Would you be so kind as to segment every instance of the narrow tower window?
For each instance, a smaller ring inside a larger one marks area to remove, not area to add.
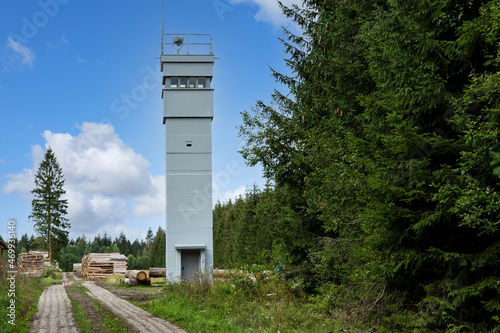
[[[172,77],[170,80],[171,84],[170,82],[170,88],[176,88],[178,87],[178,83],[179,79],[175,77]]]
[[[186,88],[187,86],[188,78],[184,77],[180,78],[180,81],[179,88]]]
[[[197,88],[206,88],[205,85],[206,80],[205,77],[198,77],[197,80]]]

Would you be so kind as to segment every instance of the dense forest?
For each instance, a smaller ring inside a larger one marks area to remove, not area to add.
[[[92,239],[87,240],[85,236],[79,237],[75,240],[73,239],[69,240],[65,246],[60,245],[60,249],[56,254],[53,259],[58,262],[59,267],[66,272],[71,272],[73,269],[73,263],[81,263],[83,257],[89,253],[121,253],[128,257],[128,269],[148,269],[151,267],[165,267],[165,231],[160,227],[157,231],[155,236],[150,227],[146,235],[146,239],[140,241],[137,239],[131,242],[123,232],[117,237],[113,239],[106,234],[102,236],[99,234]],[[26,233],[16,240],[16,255],[20,253],[31,251],[47,251],[47,241],[41,237],[29,236]]]
[[[269,184],[262,190],[255,188],[233,202],[218,204],[214,211],[215,262],[218,267],[235,267],[248,264],[283,265],[303,277],[303,284],[309,293],[348,293],[356,286],[370,284],[377,293],[373,305],[385,301],[386,318],[392,318],[407,331],[446,328],[490,330],[500,325],[500,241],[499,224],[500,192],[499,143],[500,99],[500,1],[474,0],[459,1],[437,0],[305,0],[303,6],[282,9],[303,30],[301,35],[287,29],[282,40],[290,73],[271,72],[276,80],[284,85],[283,92],[274,91],[271,103],[258,102],[251,111],[243,112],[239,135],[245,140],[241,153],[249,165],[261,165]]]

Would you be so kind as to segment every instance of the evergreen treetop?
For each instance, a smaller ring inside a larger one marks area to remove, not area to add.
[[[34,223],[34,231],[46,241],[50,259],[57,259],[59,254],[59,250],[67,244],[70,224],[65,216],[67,214],[68,200],[62,198],[66,192],[63,187],[65,182],[61,168],[54,154],[53,150],[49,147],[45,153],[44,158],[40,164],[34,179],[35,187],[31,192],[34,196],[32,203],[32,212],[29,217]]]

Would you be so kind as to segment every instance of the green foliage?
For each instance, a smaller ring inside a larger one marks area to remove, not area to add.
[[[7,278],[12,278],[12,274],[8,273],[7,261],[0,259],[0,332],[28,332],[31,318],[33,314],[37,312],[37,307],[39,298],[44,288],[51,284],[48,279],[30,277],[20,274],[16,274],[14,280],[7,280]],[[7,316],[9,312],[8,306],[11,304],[11,300],[15,300],[15,325],[8,324],[9,317]],[[11,281],[15,281],[15,292],[11,292]],[[12,293],[16,294],[13,297]]]
[[[76,263],[81,263],[83,256],[83,252],[78,251],[77,246],[73,245],[67,245],[61,252],[59,264],[59,267],[65,272],[71,272],[73,269],[73,264]]]
[[[159,227],[157,232],[153,243],[151,249],[150,263],[151,267],[166,267],[166,238],[165,231]]]
[[[273,262],[272,253],[274,233],[276,232],[276,214],[272,196],[273,192],[269,185],[261,192],[255,185],[252,191],[247,191],[245,195],[238,198],[234,202],[230,201],[226,203],[217,203],[213,211],[214,235],[214,254],[215,266],[219,268],[230,268],[253,264],[265,264]]]
[[[159,298],[147,304],[142,305],[147,311],[166,319],[191,332],[318,332],[325,332],[340,331],[346,324],[358,331],[369,331],[361,325],[349,324],[345,322],[337,322],[327,315],[318,313],[312,303],[307,302],[302,293],[293,291],[294,285],[278,275],[252,277],[243,275],[231,275],[222,279],[218,279],[211,283],[184,283],[168,284]]]
[[[44,158],[39,167],[35,176],[35,187],[31,192],[34,196],[32,203],[32,212],[29,217],[34,223],[34,230],[47,242],[50,259],[58,260],[59,252],[68,242],[68,236],[70,225],[67,218],[63,217],[67,214],[68,200],[61,197],[67,192],[63,189],[64,183],[64,179],[61,168],[50,146],[46,152]]]
[[[50,280],[60,281],[62,278],[62,270],[56,266],[53,265],[45,267],[42,277],[46,279],[52,279]]]
[[[129,330],[122,320],[114,315],[106,309],[97,301],[91,298],[87,294],[88,290],[80,284],[74,284],[65,289],[70,298],[73,309],[74,316],[79,329],[82,333],[93,332],[97,329],[104,330],[111,333],[125,332],[129,332]],[[85,301],[87,308],[81,305],[78,300],[72,298],[72,292],[78,292],[87,300]],[[88,320],[87,316],[88,316],[91,309],[93,312],[92,322]]]
[[[270,106],[259,101],[252,111],[243,113],[240,135],[246,142],[241,152],[249,165],[259,164],[274,187],[270,205],[275,216],[270,254],[281,253],[285,263],[298,267],[314,291],[329,283],[383,283],[390,294],[401,295],[395,303],[385,302],[386,324],[398,330],[474,329],[491,330],[498,326],[499,275],[499,169],[500,25],[500,4],[498,0],[446,1],[398,1],[308,0],[303,7],[282,8],[302,29],[303,37],[285,30],[286,39],[282,39],[291,75],[272,74],[290,93],[285,95],[275,91]],[[237,243],[252,242],[244,236],[244,230],[269,229],[259,221],[260,213],[226,217],[217,206],[214,218],[215,237],[229,237]],[[224,264],[239,263],[237,251],[258,264],[255,255],[244,251],[252,248],[226,245],[217,250]],[[418,323],[409,319],[416,303],[420,312]],[[236,210],[228,204],[227,211]]]
[[[150,262],[150,257],[148,254],[146,249],[143,249],[143,250],[136,259],[131,253],[128,257],[128,269],[131,270],[137,269],[142,270],[146,270],[150,268],[151,267],[159,267],[157,266],[152,266]]]

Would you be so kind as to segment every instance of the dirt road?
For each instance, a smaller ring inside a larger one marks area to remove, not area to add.
[[[80,332],[78,328],[73,315],[71,303],[62,284],[57,285],[52,285],[44,290],[39,300],[38,307],[38,311],[34,316],[34,318],[30,328],[30,332],[53,333],[53,332],[70,333],[75,333]]]
[[[64,285],[68,285],[80,280],[71,273],[63,273],[62,284],[51,286],[45,289],[39,301],[38,307],[38,311],[34,316],[30,329],[30,333],[39,332],[77,333],[79,330],[74,318],[70,301],[65,290]],[[106,309],[114,315],[120,318],[132,331],[139,332],[149,332],[153,331],[161,333],[188,333],[167,321],[151,314],[89,281],[84,281],[83,286],[89,290],[88,295],[96,300]]]
[[[139,332],[146,332],[175,333],[188,333],[167,321],[151,314],[144,310],[118,297],[112,293],[86,280],[82,285],[90,291],[89,295],[100,303],[105,308],[116,316],[120,317],[128,326],[132,326]]]

